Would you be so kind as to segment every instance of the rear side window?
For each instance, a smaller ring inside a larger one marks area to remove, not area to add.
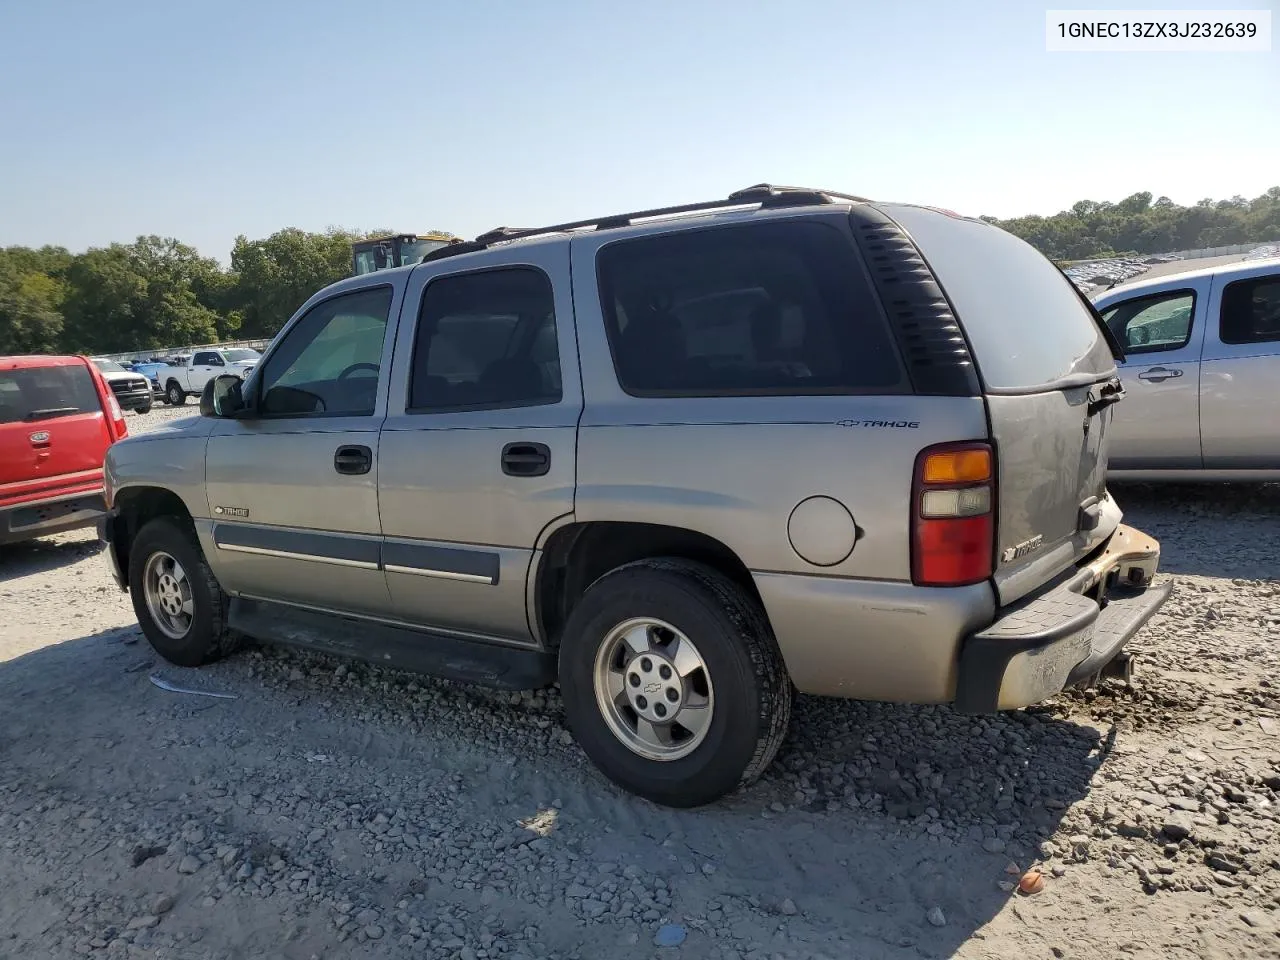
[[[1266,276],[1232,282],[1225,287],[1222,298],[1220,329],[1221,340],[1228,344],[1268,343],[1280,341],[1280,276]]]
[[[0,370],[0,423],[32,422],[101,411],[100,399],[88,368],[78,365],[72,365]]]
[[[1065,275],[1032,246],[1005,231],[983,222],[959,218],[926,208],[886,204],[882,209],[909,232],[951,303],[973,349],[978,369],[987,390],[1018,392],[1047,388],[1073,377],[1093,380],[1115,368],[1115,362],[1100,327]]]
[[[630,394],[640,396],[702,396],[903,393],[906,379],[881,313],[854,279],[858,266],[851,241],[829,224],[799,221],[736,225],[622,241],[605,246],[599,254],[598,269],[603,311],[619,383]]]

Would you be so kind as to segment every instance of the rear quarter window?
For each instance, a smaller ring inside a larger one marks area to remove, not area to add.
[[[91,375],[85,366],[69,365],[0,370],[0,424],[46,420],[86,413],[98,413],[101,409],[100,401]]]
[[[989,392],[1027,392],[1054,387],[1075,379],[1089,383],[1115,369],[1115,360],[1100,328],[1068,278],[1034,247],[996,226],[919,207],[887,205],[881,209],[907,231],[934,272],[968,338],[980,376]]]
[[[633,396],[712,396],[856,394],[895,394],[907,392],[906,378],[884,318],[863,279],[851,239],[830,224],[808,221],[774,222],[709,227],[618,241],[601,248],[597,262],[603,313],[620,386]]]

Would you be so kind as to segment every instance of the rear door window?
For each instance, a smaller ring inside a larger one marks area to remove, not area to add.
[[[100,400],[91,375],[85,366],[69,365],[0,370],[0,423],[35,422],[101,411]]]
[[[620,241],[604,246],[598,257],[599,282],[606,325],[620,386],[635,396],[710,396],[902,393],[907,389],[905,376],[881,311],[856,283],[854,275],[860,269],[851,240],[830,224],[808,221],[741,224]]]
[[[1031,245],[993,225],[922,207],[886,204],[881,208],[909,233],[936,276],[968,337],[982,381],[989,392],[1030,392],[1078,383],[1094,382],[1115,369],[1115,360],[1096,320],[1065,274]]]
[[[1280,276],[1264,276],[1229,283],[1223,290],[1220,323],[1220,336],[1223,344],[1280,343]]]
[[[550,279],[538,269],[520,266],[448,276],[430,281],[423,296],[415,344],[408,410],[418,413],[531,406],[560,402],[562,394],[553,291]]]

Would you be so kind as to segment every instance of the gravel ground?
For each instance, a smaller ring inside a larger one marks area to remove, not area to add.
[[[800,699],[789,741],[761,783],[717,806],[687,813],[657,808],[615,790],[586,763],[563,726],[557,694],[506,695],[301,653],[255,648],[199,672],[163,664],[142,640],[126,597],[115,590],[91,534],[67,534],[0,553],[0,958],[122,957],[419,958],[847,958],[1280,957],[1280,602],[1280,488],[1126,488],[1116,490],[1131,522],[1161,538],[1176,595],[1133,645],[1140,655],[1136,684],[1065,696],[1036,709],[974,720],[940,709]],[[151,673],[175,683],[236,696],[218,699],[164,691],[149,683]],[[1029,896],[1015,890],[1020,873],[1040,869],[1045,888]],[[135,432],[178,414],[161,406],[129,421]]]

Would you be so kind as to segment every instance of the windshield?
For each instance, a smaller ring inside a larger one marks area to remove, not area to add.
[[[223,351],[224,358],[229,362],[239,362],[259,359],[260,355],[257,351],[250,349],[233,349]]]
[[[94,363],[100,371],[107,372],[128,372],[122,365],[116,362],[108,360],[93,360]]]
[[[418,263],[426,254],[448,245],[448,241],[442,240],[418,240],[402,244],[401,251],[401,261],[399,266],[409,265]]]

